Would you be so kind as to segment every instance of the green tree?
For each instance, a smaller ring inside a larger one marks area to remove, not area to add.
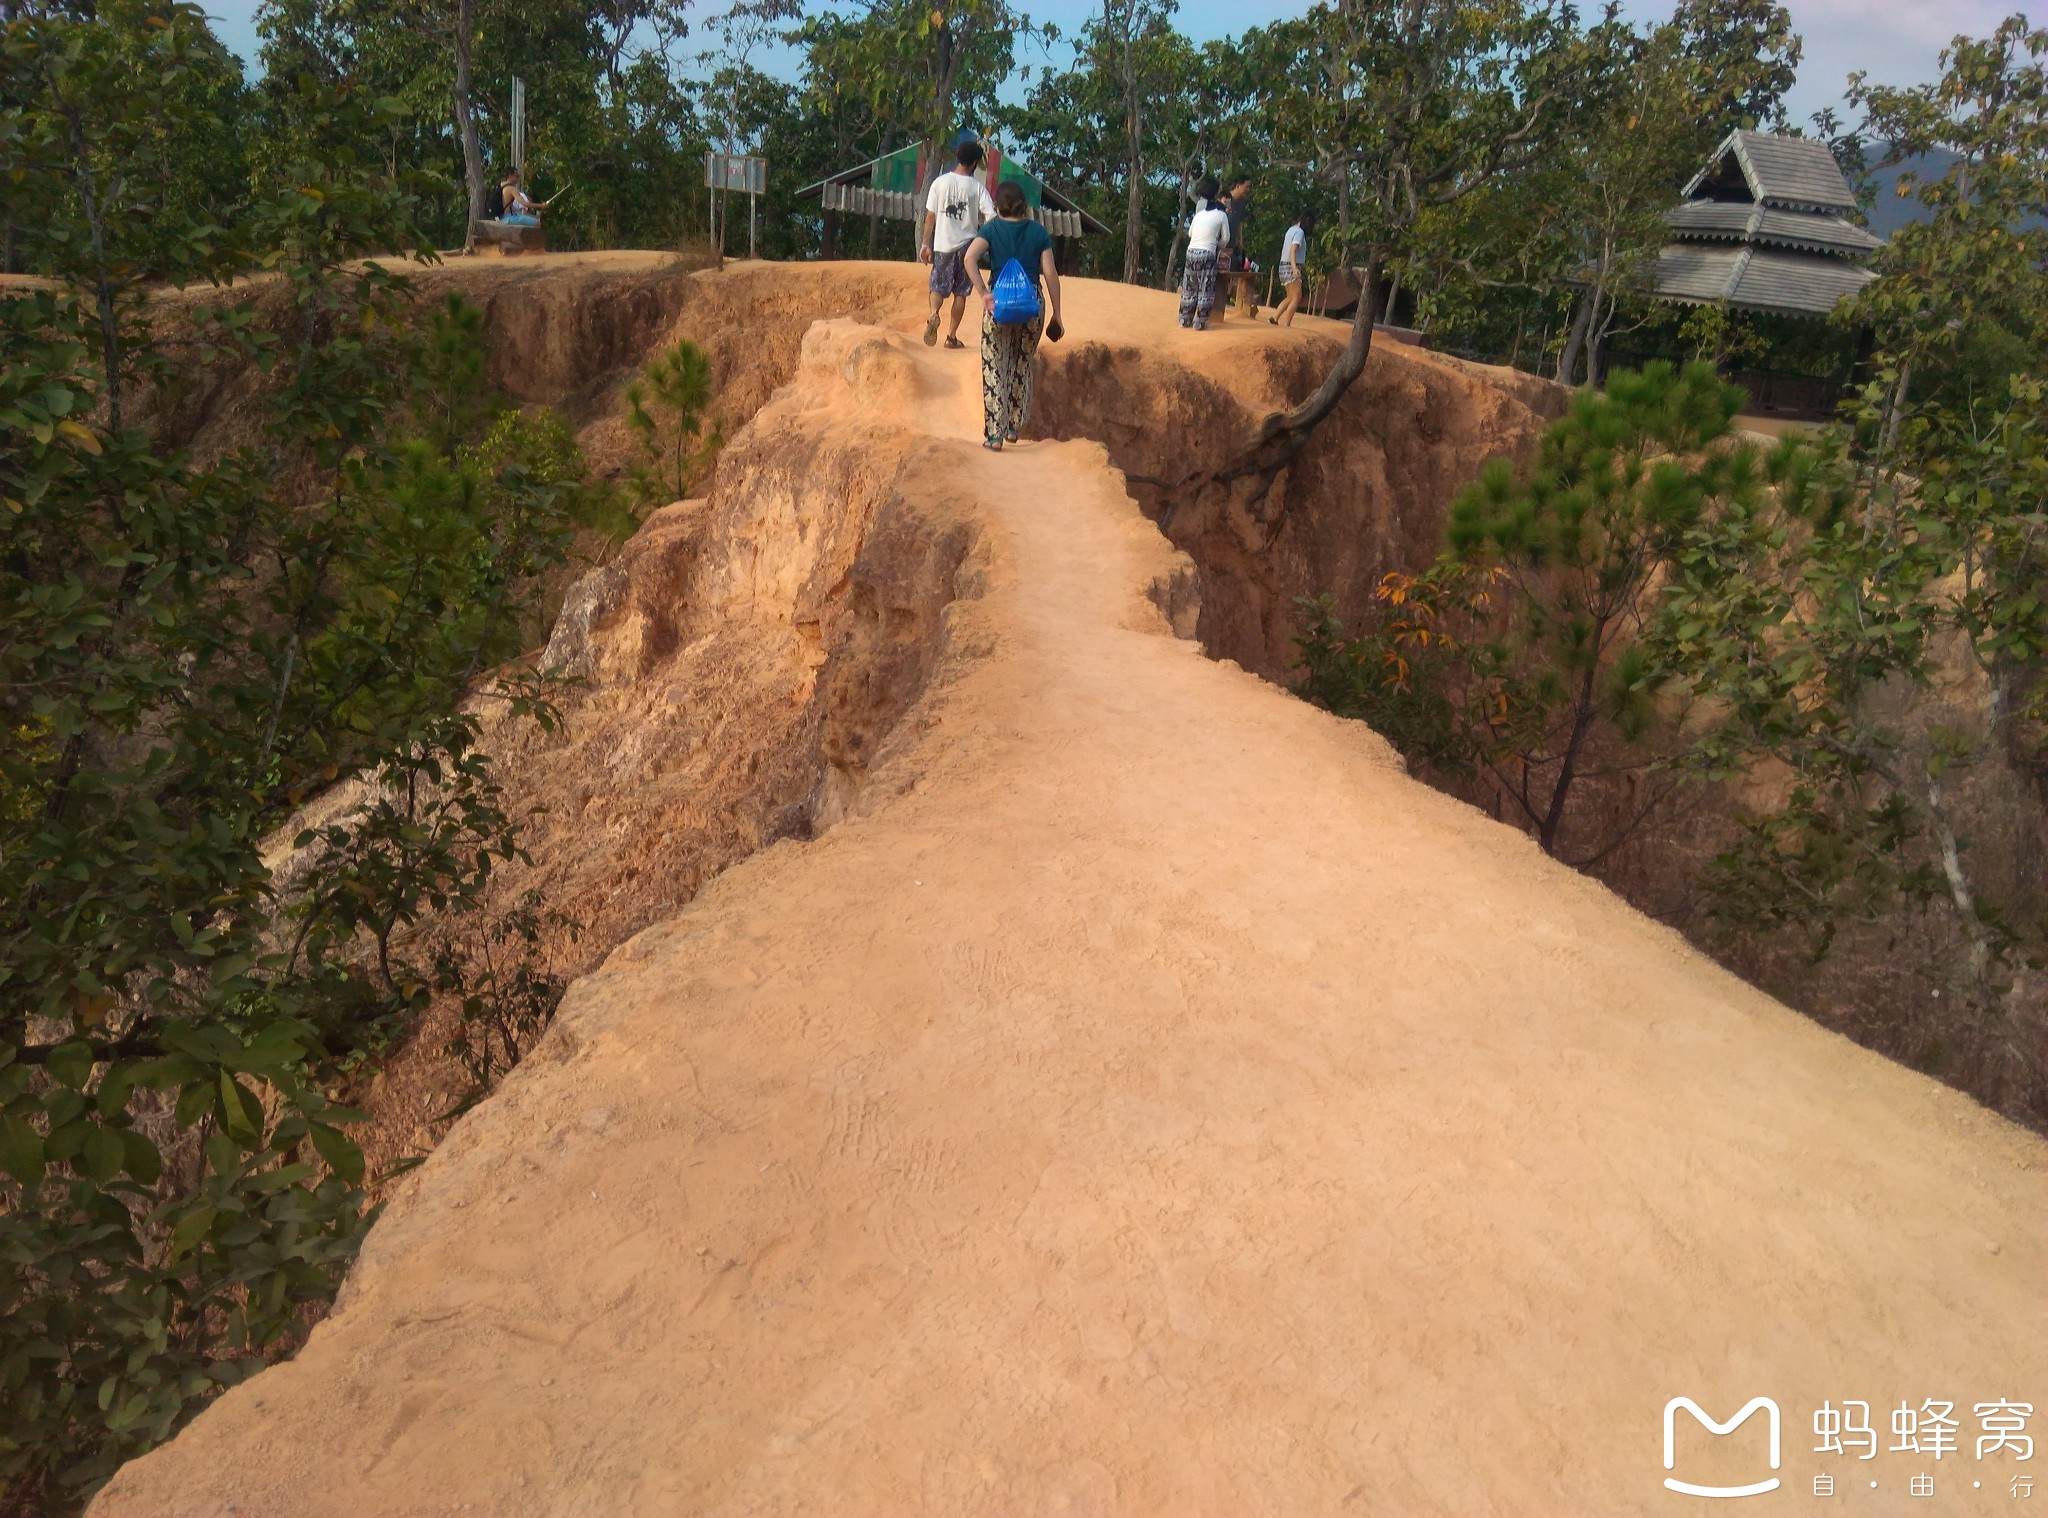
[[[298,85],[304,120],[333,122],[325,154],[278,165],[285,190],[260,197],[226,235],[193,204],[148,222],[131,214],[156,142],[204,139],[206,106],[182,88],[206,30],[196,6],[162,7],[131,37],[123,13],[13,12],[0,45],[0,130],[23,258],[52,281],[0,302],[0,731],[17,736],[0,758],[0,1513],[67,1512],[128,1458],[165,1439],[211,1396],[292,1347],[337,1285],[366,1223],[363,1166],[343,1088],[442,985],[546,998],[545,977],[479,964],[457,927],[478,917],[521,834],[479,746],[481,703],[548,721],[545,680],[493,673],[530,640],[539,578],[563,558],[582,497],[558,456],[519,438],[479,441],[439,382],[469,372],[474,325],[453,308],[434,342],[417,332],[407,282],[378,252],[419,245],[417,189],[362,148],[386,139],[395,110],[352,91]],[[202,465],[158,431],[187,364],[265,367],[275,402],[261,445]],[[152,287],[271,270],[179,331],[147,305]],[[283,866],[267,843],[310,793],[356,775],[359,799],[322,826],[298,830]]]
[[[1906,185],[1930,214],[1896,234],[1849,318],[1874,328],[1874,380],[1851,409],[1855,443],[1793,481],[1780,516],[1710,521],[1683,557],[1655,635],[1664,659],[1728,713],[1729,767],[1769,755],[1789,777],[1786,803],[1753,816],[1707,880],[1714,914],[1731,934],[1798,934],[1820,955],[1850,922],[1894,922],[1923,911],[1945,920],[1951,949],[1912,966],[1943,999],[1939,1050],[1924,1040],[1901,1050],[2018,1117],[2048,1119],[2048,1085],[2037,1059],[2042,1027],[2026,986],[2045,949],[2040,923],[1997,899],[1985,873],[2014,875],[1970,846],[1984,816],[1973,800],[1973,773],[2002,761],[2044,790],[2043,675],[2048,629],[2040,588],[2048,547],[2048,414],[2040,365],[2048,260],[2025,224],[2048,204],[2048,36],[2013,17],[1984,39],[1957,38],[1938,83],[1899,91],[1854,85],[1872,128],[1898,158],[1938,148],[1957,155],[1941,179]],[[1955,658],[1973,661],[1984,682],[1982,709],[1935,693],[1935,681]]]
[[[1710,144],[1736,129],[1771,129],[1785,126],[1784,98],[1794,85],[1803,52],[1802,40],[1793,32],[1791,14],[1779,0],[1679,0],[1670,23],[1679,32],[1676,56],[1681,62],[1684,86],[1700,101],[1700,123]]]
[[[1671,669],[1654,658],[1641,637],[1687,535],[1709,516],[1751,512],[1766,493],[1767,474],[1755,449],[1728,441],[1742,394],[1698,363],[1679,373],[1662,364],[1613,375],[1605,392],[1582,392],[1569,414],[1547,429],[1534,469],[1521,479],[1505,459],[1493,462],[1453,505],[1444,558],[1422,576],[1390,576],[1379,597],[1389,610],[1361,639],[1345,639],[1322,608],[1303,641],[1304,693],[1345,715],[1366,716],[1440,773],[1481,775],[1548,851],[1588,865],[1616,849],[1694,767],[1708,730],[1688,726],[1686,706],[1670,701]],[[1649,780],[1634,808],[1616,817],[1581,802],[1587,781],[1632,773]]]
[[[906,121],[933,172],[943,159],[946,135],[960,125],[963,106],[984,120],[994,116],[994,90],[1012,73],[1018,38],[1057,39],[1057,29],[1038,26],[1011,0],[857,0],[881,45],[871,56],[895,80],[913,80]],[[894,87],[879,76],[872,81],[877,88]]]
[[[624,389],[627,423],[641,444],[643,461],[631,474],[633,488],[645,506],[660,506],[685,498],[692,482],[718,447],[719,437],[707,414],[713,390],[709,356],[684,338],[656,357]]]
[[[1113,250],[1090,238],[1076,250],[1076,271],[1113,278],[1170,280],[1193,183],[1237,138],[1235,49],[1227,41],[1198,48],[1172,26],[1170,6],[1113,7],[1080,30],[1070,67],[1042,72],[1020,106],[1003,112],[1004,126],[1037,172],[1070,193],[1107,224],[1124,226],[1122,244]]]
[[[1363,371],[1385,298],[1385,273],[1409,254],[1426,210],[1456,202],[1541,154],[1543,125],[1583,82],[1575,10],[1548,0],[1339,0],[1314,6],[1299,22],[1281,23],[1262,42],[1248,37],[1248,51],[1277,48],[1298,61],[1284,77],[1266,69],[1263,78],[1287,81],[1262,103],[1280,151],[1309,162],[1337,189],[1339,214],[1330,261],[1349,264],[1362,252],[1363,291],[1348,341],[1315,391],[1293,408],[1266,416],[1237,458],[1213,475],[1214,485],[1249,485],[1249,505],[1258,511],[1273,481]]]
[[[621,0],[617,5],[509,4],[502,0],[273,0],[258,12],[263,37],[262,124],[256,152],[259,182],[275,185],[278,168],[333,139],[300,109],[300,78],[395,99],[407,109],[379,124],[376,137],[354,146],[395,173],[414,170],[432,175],[439,190],[428,199],[424,218],[436,246],[462,245],[468,220],[471,155],[455,109],[455,38],[470,37],[469,113],[480,186],[509,162],[510,81],[515,73],[527,82],[530,113],[528,175],[544,195],[573,180],[574,194],[549,208],[550,245],[668,246],[703,228],[701,155],[706,143],[680,50],[688,29],[682,0]]]

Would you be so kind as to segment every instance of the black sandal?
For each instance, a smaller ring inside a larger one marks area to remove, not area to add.
[[[950,349],[958,350],[967,347],[955,336],[948,336],[945,340],[944,346]]]
[[[998,438],[986,438],[983,443],[984,448],[993,451],[1002,451],[1004,445],[1002,440]]]

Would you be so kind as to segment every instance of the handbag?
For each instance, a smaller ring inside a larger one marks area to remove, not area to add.
[[[1017,258],[1010,258],[997,277],[993,289],[993,321],[999,325],[1025,325],[1040,315],[1042,309],[1035,284]]]

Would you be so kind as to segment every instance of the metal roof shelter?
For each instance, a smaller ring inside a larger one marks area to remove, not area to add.
[[[1856,201],[1825,142],[1737,130],[1724,140],[1708,163],[1685,188],[1686,202],[1665,215],[1674,239],[1659,255],[1654,293],[1661,298],[1689,304],[1715,304],[1782,315],[1821,318],[1877,277],[1864,263],[1884,243],[1846,218]]]
[[[839,172],[797,191],[798,199],[819,198],[827,218],[826,256],[831,257],[832,232],[839,212],[915,222],[923,216],[925,192],[931,176],[925,173],[922,147],[912,145]],[[1055,238],[1107,233],[1110,229],[1066,196],[1043,183],[1016,160],[990,146],[982,171],[991,192],[1003,180],[1019,184],[1035,217]]]

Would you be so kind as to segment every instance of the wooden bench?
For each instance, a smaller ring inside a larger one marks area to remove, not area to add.
[[[1233,303],[1246,318],[1256,317],[1259,310],[1256,285],[1257,271],[1247,270],[1218,271],[1217,277],[1217,299],[1210,315],[1211,323],[1222,323]]]
[[[494,220],[481,220],[475,224],[474,246],[477,253],[509,257],[532,253],[547,252],[543,227],[537,226],[521,226]]]

